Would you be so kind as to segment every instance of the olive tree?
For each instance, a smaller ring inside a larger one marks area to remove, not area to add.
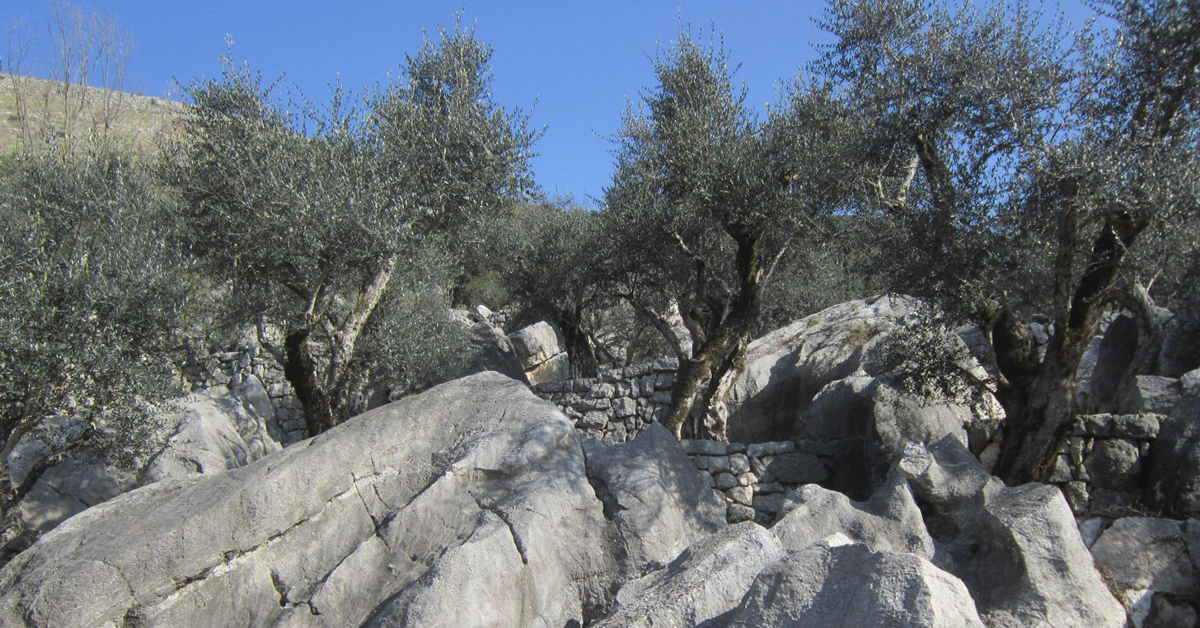
[[[606,191],[604,212],[610,233],[622,242],[617,261],[625,261],[623,296],[654,321],[676,350],[680,362],[666,426],[679,436],[697,400],[702,399],[701,416],[725,393],[744,365],[746,347],[760,315],[764,286],[777,262],[813,217],[832,212],[845,188],[842,167],[846,145],[841,140],[852,120],[830,88],[800,80],[763,119],[746,107],[743,92],[734,87],[726,54],[681,32],[679,41],[660,55],[654,67],[658,85],[643,98],[642,107],[627,110],[620,135],[614,184]],[[675,298],[690,337],[690,351],[662,317],[668,296]],[[696,432],[709,437],[724,438],[723,418],[714,415]]]
[[[605,246],[599,214],[564,203],[521,204],[510,216],[497,221],[483,232],[488,263],[498,272],[507,291],[528,314],[552,320],[563,332],[570,363],[571,376],[575,378],[596,377],[598,372],[597,345],[590,315],[610,302],[601,249]]]
[[[837,38],[820,63],[825,75],[849,86],[856,108],[874,121],[867,137],[870,209],[899,232],[891,250],[892,286],[930,298],[984,326],[993,345],[1000,374],[997,394],[1009,417],[997,472],[1010,483],[1042,478],[1071,417],[1075,369],[1121,284],[1127,254],[1147,227],[1195,210],[1197,153],[1194,123],[1200,43],[1197,15],[1178,2],[1120,2],[1112,10],[1119,27],[1109,38],[1086,32],[1070,38],[1057,20],[1043,18],[1021,5],[998,4],[982,11],[970,3],[935,7],[921,0],[842,0],[832,4],[823,23]],[[1039,358],[1023,321],[1033,313],[1048,311],[1053,330],[1044,358]]]
[[[178,346],[173,337],[188,299],[187,258],[174,231],[174,207],[155,186],[145,167],[126,155],[106,150],[72,150],[69,154],[19,150],[0,160],[0,293],[0,460],[6,460],[20,440],[54,415],[69,415],[84,422],[84,435],[70,450],[84,448],[119,465],[137,456],[152,440],[151,405],[179,391],[179,379],[173,367]],[[0,464],[0,553],[5,557],[23,548],[18,505],[45,469],[57,463],[67,451],[61,451],[35,465],[19,486],[13,484],[8,464]]]
[[[511,113],[491,101],[489,63],[491,49],[474,38],[473,31],[457,28],[425,41],[420,51],[407,59],[405,80],[374,93],[357,107],[337,88],[327,111],[318,113],[308,106],[298,115],[273,105],[270,88],[248,70],[228,64],[220,79],[193,84],[187,92],[193,102],[183,122],[184,137],[163,174],[183,198],[194,249],[211,272],[230,281],[231,295],[244,312],[256,314],[260,340],[281,364],[305,410],[310,432],[318,433],[346,419],[351,411],[351,389],[368,371],[404,369],[400,364],[372,364],[363,358],[402,355],[394,351],[365,352],[359,341],[373,323],[383,324],[394,281],[428,258],[430,247],[452,249],[465,224],[501,211],[510,198],[522,196],[531,185],[527,163],[533,138],[521,113]],[[449,356],[444,335],[432,337],[427,351],[407,351],[408,356]],[[281,341],[267,333],[272,326],[282,330]],[[422,315],[446,318],[445,310]],[[448,285],[439,298],[448,303]]]

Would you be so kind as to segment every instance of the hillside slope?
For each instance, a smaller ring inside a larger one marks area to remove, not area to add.
[[[139,152],[155,152],[159,138],[181,115],[184,105],[176,101],[89,87],[81,99],[78,85],[65,90],[60,82],[39,78],[0,73],[0,152],[9,152],[22,140],[24,123],[35,129],[45,124],[60,137],[71,137],[73,142],[96,127],[90,122],[101,118],[100,111],[115,111],[110,130],[118,142],[129,146]]]

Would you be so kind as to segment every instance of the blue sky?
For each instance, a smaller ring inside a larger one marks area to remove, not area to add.
[[[493,46],[494,97],[502,106],[532,109],[532,124],[547,128],[533,165],[538,181],[549,194],[571,195],[585,205],[601,195],[612,174],[612,143],[607,139],[618,129],[625,102],[653,85],[652,60],[658,45],[676,37],[681,19],[697,28],[716,27],[739,70],[735,78],[748,86],[749,102],[758,107],[774,99],[778,87],[815,55],[812,44],[830,41],[812,20],[823,10],[824,3],[757,0],[663,2],[623,0],[588,2],[573,0],[435,2],[431,0],[240,0],[169,1],[165,0],[77,0],[74,5],[113,18],[133,36],[134,46],[125,89],[156,96],[174,96],[173,82],[218,74],[227,34],[234,40],[233,55],[270,78],[286,73],[285,83],[318,100],[335,77],[352,90],[382,82],[420,45],[423,29],[435,34],[438,25],[451,26],[459,9],[476,28],[477,38]],[[49,39],[45,27],[51,4],[39,0],[0,0],[0,24],[7,30],[20,20],[23,36],[42,45],[33,47],[24,67],[36,67]],[[1082,2],[1063,2],[1069,13],[1080,14]]]

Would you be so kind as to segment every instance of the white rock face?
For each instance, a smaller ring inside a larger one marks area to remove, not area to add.
[[[920,511],[907,484],[901,478],[896,478],[877,491],[868,502],[854,502],[842,494],[810,484],[794,491],[785,499],[782,518],[771,527],[784,549],[799,550],[835,534],[845,535],[852,541],[862,543],[873,551],[888,551],[913,554],[929,560],[934,555],[934,543],[925,528]]]
[[[562,335],[557,327],[545,321],[541,321],[512,333],[509,337],[528,379],[531,384],[566,380],[570,378],[569,359],[565,351]]]
[[[1061,492],[1052,486],[1032,484],[1009,488],[990,476],[960,443],[949,436],[930,448],[913,444],[896,464],[896,472],[906,476],[931,530],[954,531],[935,536],[938,550],[934,559],[937,565],[960,578],[970,590],[983,621],[990,627],[1015,628],[1043,623],[1062,628],[1123,627],[1126,620],[1123,608],[1106,587],[1079,532],[1073,516]]]
[[[267,392],[254,378],[225,394],[193,394],[178,403],[165,422],[175,427],[163,450],[150,459],[138,480],[141,485],[194,473],[214,473],[243,466],[268,454],[282,450],[282,434],[271,418],[274,413]]]
[[[731,628],[773,626],[793,628],[828,628],[836,626],[877,626],[937,628],[984,628],[966,587],[959,579],[915,555],[872,551],[862,544],[832,545],[819,543],[787,556],[763,570],[739,606],[728,614],[719,625]]]
[[[1006,487],[988,474],[957,437],[949,434],[933,445],[906,443],[882,485],[864,502],[816,485],[802,486],[783,499],[783,518],[769,531],[752,522],[726,525],[724,504],[668,431],[654,423],[631,442],[610,446],[580,438],[569,419],[522,383],[496,373],[480,373],[368,412],[316,437],[232,469],[175,475],[100,503],[67,520],[0,569],[0,625],[7,627],[124,626],[204,628],[210,626],[524,628],[659,626],[856,626],[1124,628],[1127,612],[1104,584],[1060,491],[1044,485]],[[1200,523],[1127,520],[1106,530],[1093,549],[1144,628],[1193,620]],[[219,447],[200,449],[215,460],[240,460]],[[255,440],[232,429],[247,447]]]
[[[980,426],[995,426],[1004,416],[1002,408],[990,393],[981,390],[980,402],[935,401],[903,392],[888,379],[888,372],[882,349],[885,341],[907,317],[914,316],[920,303],[909,297],[887,296],[839,304],[775,331],[751,343],[744,375],[737,381],[727,405],[717,410],[728,415],[730,441],[749,442],[795,440],[803,450],[817,454],[832,474],[827,486],[863,500],[882,484],[893,461],[909,441],[931,444],[950,434],[979,453],[987,443],[987,437],[974,437],[973,432],[989,432]],[[975,359],[967,356],[962,367],[982,378],[988,375]],[[951,341],[963,343],[956,335]]]
[[[100,462],[91,462],[70,457],[44,472],[21,505],[22,518],[28,529],[43,533],[76,514],[141,485],[186,475],[215,473],[242,466],[281,449],[282,434],[273,418],[274,410],[266,391],[256,379],[252,377],[231,391],[223,387],[213,392],[197,392],[173,403],[153,421],[168,435],[162,448],[136,469],[124,469]],[[31,461],[46,450],[37,439],[29,439],[18,458],[10,457],[10,466],[23,477]]]
[[[628,583],[620,590],[614,611],[601,622],[593,625],[597,628],[648,628],[658,626],[697,626],[732,609],[739,603],[759,572],[786,554],[772,534],[753,522],[743,522],[697,541],[665,568]]]

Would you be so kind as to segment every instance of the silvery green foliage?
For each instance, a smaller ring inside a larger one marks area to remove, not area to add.
[[[150,404],[178,391],[179,382],[171,366],[176,347],[171,331],[179,327],[187,297],[189,264],[173,228],[174,208],[155,187],[142,166],[128,156],[101,149],[64,154],[20,152],[7,156],[0,167],[0,313],[0,438],[6,440],[54,412],[82,416],[88,423],[83,442],[116,462],[128,462],[153,445],[148,420]]]
[[[234,322],[261,321],[278,326],[295,346],[290,358],[277,351],[302,399],[309,388],[341,400],[360,374],[390,372],[414,385],[448,368],[449,343],[457,343],[441,310],[453,277],[440,260],[431,269],[422,265],[455,249],[476,222],[500,214],[513,197],[526,196],[532,183],[527,163],[535,135],[520,112],[509,112],[491,100],[490,48],[474,39],[473,30],[457,27],[425,41],[420,51],[406,59],[403,77],[357,101],[337,86],[327,109],[300,102],[293,111],[279,104],[272,85],[228,60],[220,78],[192,84],[187,93],[193,101],[184,122],[183,133],[162,173],[182,197],[193,248],[209,273],[227,283]],[[344,363],[318,359],[340,347],[350,354]],[[433,329],[412,324],[417,315],[440,321]],[[385,340],[379,328],[406,336]],[[360,329],[367,337],[364,346],[355,345]],[[382,293],[371,294],[368,286],[382,284]],[[318,370],[310,383],[296,380]]]
[[[979,403],[988,391],[994,391],[994,383],[978,367],[974,359],[950,326],[946,314],[923,303],[915,312],[904,319],[898,328],[888,333],[877,349],[885,364],[888,379],[906,392],[926,399],[958,403]]]

